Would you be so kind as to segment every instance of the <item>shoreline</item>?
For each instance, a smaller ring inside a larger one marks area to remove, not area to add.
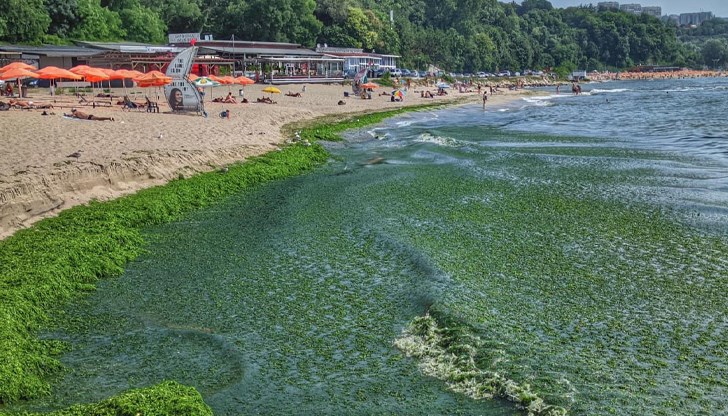
[[[121,274],[127,262],[137,257],[143,250],[142,228],[150,225],[176,221],[188,213],[220,201],[228,196],[262,183],[300,174],[326,162],[329,154],[318,144],[296,142],[280,147],[281,151],[267,152],[246,163],[236,163],[220,172],[195,175],[184,181],[170,181],[162,186],[147,188],[126,196],[103,203],[82,205],[71,210],[57,209],[63,214],[39,223],[29,232],[20,232],[2,242],[0,273],[13,283],[7,294],[9,301],[0,306],[0,316],[6,316],[8,321],[1,331],[0,347],[12,352],[0,369],[0,378],[9,382],[0,392],[0,403],[8,404],[44,395],[48,388],[48,379],[63,368],[56,356],[62,347],[58,342],[38,339],[36,333],[48,326],[59,309],[69,302],[73,302],[94,288],[99,279],[112,278]],[[377,123],[386,114],[363,115],[354,118],[349,112],[341,123]],[[328,124],[311,122],[308,131],[315,131]],[[24,364],[29,362],[43,363],[29,368]],[[468,101],[452,100],[453,104]]]
[[[3,114],[5,129],[16,133],[5,140],[6,155],[0,163],[0,241],[44,218],[53,217],[63,210],[95,200],[107,201],[174,180],[217,169],[223,166],[274,151],[285,145],[290,126],[304,126],[324,117],[332,121],[363,114],[425,104],[463,104],[481,102],[477,92],[459,93],[453,90],[448,96],[421,100],[419,93],[425,86],[412,87],[413,93],[402,102],[390,102],[387,96],[373,95],[371,100],[348,97],[344,106],[337,103],[351,87],[343,85],[308,85],[303,97],[290,97],[279,93],[274,98],[276,105],[255,103],[237,104],[206,103],[210,118],[163,113],[157,114],[135,111],[122,111],[119,106],[99,106],[95,108],[79,105],[73,96],[50,96],[34,90],[31,99],[36,103],[53,103],[54,109],[44,110],[52,115],[42,116],[43,110],[11,110]],[[95,115],[115,117],[114,123],[68,119],[62,115],[73,107]],[[523,93],[522,91],[503,91],[489,99],[488,106],[497,105]],[[263,94],[261,84],[245,88],[245,97],[252,101]],[[232,110],[230,119],[221,119],[216,115],[224,109]],[[224,95],[228,88],[222,87],[209,95]],[[112,94],[123,96],[123,91],[114,90]]]

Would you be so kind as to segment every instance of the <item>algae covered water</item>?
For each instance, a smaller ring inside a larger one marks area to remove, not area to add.
[[[169,378],[196,387],[217,414],[518,414],[513,404],[497,400],[474,400],[447,387],[456,383],[458,360],[438,379],[424,375],[418,359],[408,357],[393,345],[412,320],[430,311],[457,339],[458,348],[472,352],[471,364],[484,371],[496,373],[572,414],[720,414],[728,412],[728,321],[724,296],[728,288],[726,223],[728,180],[728,125],[714,113],[727,105],[728,82],[721,80],[678,80],[591,85],[583,96],[530,97],[501,108],[464,107],[409,114],[379,126],[349,133],[344,143],[329,145],[332,161],[314,173],[263,186],[176,223],[148,229],[148,252],[130,264],[122,278],[104,281],[86,301],[68,311],[69,325],[60,335],[74,347],[62,358],[70,371],[54,385],[54,396],[37,408],[55,408],[98,399]]]

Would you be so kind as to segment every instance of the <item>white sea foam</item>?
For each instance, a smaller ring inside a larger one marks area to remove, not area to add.
[[[463,143],[453,138],[441,136],[437,136],[427,132],[417,135],[417,137],[413,142],[430,143],[442,146],[451,147],[455,147],[463,145]]]
[[[397,127],[406,127],[411,125],[416,122],[415,121],[415,120],[410,119],[408,120],[402,120],[395,123]]]
[[[619,93],[623,92],[632,91],[631,89],[627,89],[624,88],[620,89],[593,89],[589,91],[591,94],[612,93]]]
[[[680,88],[661,90],[657,90],[660,92],[682,92],[699,91],[703,91],[706,89],[703,87],[680,87]]]

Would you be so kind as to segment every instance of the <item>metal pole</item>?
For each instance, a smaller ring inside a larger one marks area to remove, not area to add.
[[[231,75],[234,77],[236,76],[235,71],[236,54],[235,49],[235,38],[233,33],[232,38],[232,46],[233,52],[232,50],[233,60],[233,70]]]

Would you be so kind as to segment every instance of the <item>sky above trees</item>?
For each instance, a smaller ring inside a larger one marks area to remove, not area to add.
[[[693,0],[689,1],[681,0],[610,0],[617,1],[621,4],[624,3],[636,3],[645,6],[661,6],[664,14],[675,14],[706,11],[710,11],[719,17],[724,17],[728,18],[728,0]],[[550,0],[554,7],[563,7],[576,6],[590,3],[595,5],[599,2],[608,0]]]

